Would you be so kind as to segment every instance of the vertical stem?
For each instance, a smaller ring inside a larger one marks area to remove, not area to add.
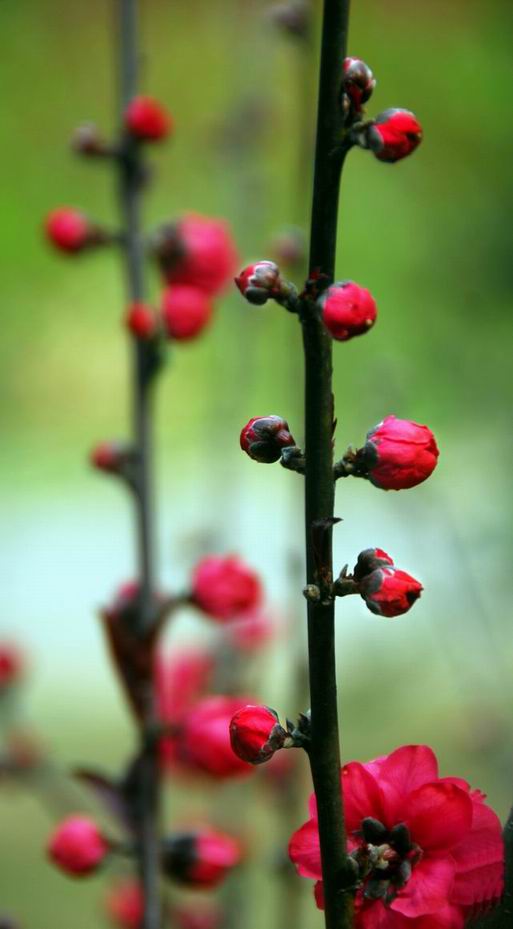
[[[305,445],[306,449],[305,510],[307,565],[307,582],[320,588],[320,601],[308,603],[308,630],[309,674],[312,717],[310,763],[317,804],[327,929],[348,929],[352,924],[352,896],[349,889],[354,880],[347,855],[340,778],[340,758],[337,701],[334,613],[332,592],[332,521],[334,511],[333,442],[334,417],[332,387],[332,354],[331,339],[320,319],[314,305],[306,299],[303,305],[302,319],[305,369]],[[334,277],[340,176],[345,154],[342,144],[343,124],[340,96],[343,60],[346,54],[349,0],[324,0],[316,146],[309,263],[310,277],[316,272],[331,283]]]
[[[150,632],[153,619],[153,542],[151,441],[152,409],[151,405],[152,347],[145,341],[134,339],[132,368],[133,400],[133,438],[138,467],[134,500],[135,504],[138,572],[140,588],[137,628],[132,631],[142,638]],[[150,678],[145,684],[145,709],[141,726],[141,752],[137,769],[138,786],[135,813],[138,833],[137,854],[144,899],[143,929],[161,929],[159,806],[160,784],[158,760],[155,741],[148,737],[153,725],[155,714],[153,683]],[[138,301],[144,299],[144,258],[140,212],[143,166],[140,147],[128,137],[124,137],[119,161],[119,203],[122,220],[122,230],[128,301]],[[117,21],[118,25],[121,117],[131,99],[136,95],[138,78],[137,0],[116,0],[118,11]]]

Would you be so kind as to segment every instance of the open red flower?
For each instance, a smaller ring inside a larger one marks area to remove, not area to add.
[[[221,621],[233,619],[257,607],[262,600],[262,586],[258,575],[237,556],[211,556],[204,557],[197,565],[192,576],[192,599],[196,606],[212,618]]]
[[[439,778],[436,756],[428,746],[405,746],[366,764],[351,762],[341,772],[349,852],[358,865],[361,879],[355,902],[355,929],[462,929],[466,914],[494,904],[501,897],[503,882],[503,846],[500,823],[496,815],[484,802],[483,794],[470,788],[464,780],[451,777]],[[323,905],[322,878],[316,807],[313,796],[310,805],[311,819],[294,833],[289,844],[289,854],[300,875],[318,881],[315,898],[320,909]]]
[[[204,698],[191,708],[182,722],[181,733],[177,742],[177,759],[190,770],[206,774],[217,779],[237,777],[249,775],[253,769],[251,765],[237,756],[231,747],[229,727],[232,718],[236,712],[248,704],[246,699],[221,695],[217,695]]]
[[[230,870],[238,864],[241,858],[241,849],[237,840],[226,834],[208,827],[174,833],[164,838],[162,860],[164,874],[185,885],[200,888],[209,888],[218,885],[226,876]]]

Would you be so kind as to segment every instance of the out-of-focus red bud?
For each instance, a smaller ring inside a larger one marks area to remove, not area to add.
[[[231,621],[225,625],[226,635],[232,645],[241,651],[250,653],[265,647],[277,632],[277,623],[269,611],[261,608],[257,608]]]
[[[20,651],[13,645],[9,643],[4,642],[0,644],[0,696],[18,682],[22,674],[24,662]]]
[[[169,338],[178,341],[190,341],[200,334],[210,321],[213,311],[212,303],[204,291],[195,286],[184,284],[173,284],[164,291],[162,299],[162,318],[165,332]]]
[[[221,908],[216,904],[197,901],[186,907],[174,908],[171,915],[172,925],[177,927],[177,929],[221,929],[225,916]]]
[[[126,110],[124,118],[126,128],[130,134],[141,141],[154,142],[162,140],[168,136],[172,130],[174,125],[171,115],[157,100],[147,96],[137,96],[131,101]]]
[[[127,445],[116,442],[102,442],[93,448],[90,454],[90,461],[93,466],[99,470],[113,474],[119,474],[128,457],[130,457],[130,450]]]
[[[96,871],[109,852],[108,843],[101,833],[95,822],[86,816],[74,815],[67,818],[60,823],[51,835],[47,850],[50,858],[61,870],[72,876],[85,876]]]
[[[287,738],[287,733],[280,724],[277,713],[272,709],[266,706],[247,705],[235,713],[230,722],[230,739],[232,748],[236,755],[243,760],[252,764],[260,764],[269,760],[275,752],[283,747]]]
[[[254,417],[242,428],[240,436],[240,447],[254,460],[261,463],[274,463],[280,459],[283,447],[295,446],[295,441],[289,430],[288,422],[279,416],[271,414],[263,417]]]
[[[142,888],[138,881],[128,878],[123,880],[119,880],[109,888],[105,901],[105,908],[110,921],[120,929],[141,929],[143,917],[144,903]]]
[[[163,842],[162,863],[164,873],[169,877],[187,886],[206,888],[214,887],[221,883],[227,875],[241,860],[241,849],[239,843],[229,835],[208,827],[188,831],[178,832],[165,837]]]
[[[411,154],[418,146],[422,140],[422,127],[413,113],[407,110],[398,108],[391,108],[380,114],[370,126],[366,128],[364,135],[364,143],[373,153],[378,160],[390,163],[394,163]]]
[[[319,299],[324,324],[334,339],[344,341],[365,333],[374,325],[377,315],[376,303],[368,290],[350,281],[335,283],[324,292]]]
[[[197,565],[192,576],[192,600],[201,610],[214,619],[224,621],[238,617],[258,606],[262,598],[262,586],[259,576],[237,556],[218,556],[213,555],[204,557]]]
[[[151,339],[156,335],[159,327],[159,323],[157,315],[153,308],[142,302],[134,302],[128,308],[125,319],[126,326],[135,337],[142,340]]]
[[[58,250],[68,253],[78,253],[97,242],[97,227],[92,226],[88,218],[81,211],[68,207],[61,207],[48,214],[45,223],[45,230],[47,238]]]
[[[189,213],[172,223],[164,224],[153,234],[150,244],[151,250],[159,262],[164,276],[169,284],[182,284],[198,288],[210,296],[214,296],[224,289],[233,276],[238,262],[238,255],[229,226],[226,221],[196,214]]]

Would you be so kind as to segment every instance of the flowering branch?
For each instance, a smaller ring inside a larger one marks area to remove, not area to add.
[[[352,925],[352,888],[354,884],[354,872],[347,856],[340,779],[340,758],[337,699],[334,615],[335,610],[332,592],[332,534],[334,503],[333,450],[334,415],[332,389],[332,340],[311,302],[304,299],[301,316],[305,364],[305,518],[307,565],[307,583],[316,585],[321,593],[318,602],[308,600],[308,641],[311,720],[311,746],[308,752],[317,802],[326,921],[326,929],[341,929]],[[340,177],[347,148],[339,144],[343,130],[343,115],[340,103],[341,84],[340,65],[346,54],[349,7],[349,0],[325,0],[324,7],[309,264],[310,277],[331,284],[334,278]]]

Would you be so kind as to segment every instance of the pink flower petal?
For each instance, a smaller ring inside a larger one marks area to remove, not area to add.
[[[501,897],[503,886],[503,871],[504,851],[500,821],[494,812],[479,800],[474,802],[472,827],[469,835],[451,851],[456,867],[456,876],[451,898],[457,904],[477,907],[497,901]]]
[[[417,917],[435,913],[446,905],[450,897],[450,892],[454,877],[454,864],[450,858],[425,858],[414,867],[411,878],[390,905],[393,910],[409,917]]]
[[[377,759],[370,764],[369,768],[379,782],[386,799],[389,813],[393,820],[397,821],[398,807],[402,799],[412,791],[426,783],[434,781],[438,778],[438,766],[436,758],[432,750],[428,746],[418,745],[408,745],[399,748],[383,759]]]
[[[365,766],[357,762],[351,762],[343,767],[341,774],[341,782],[343,794],[346,829],[349,834],[360,828],[362,819],[366,817],[373,817],[383,822],[384,808],[382,793],[374,777],[366,770]]]
[[[293,834],[290,840],[288,850],[290,859],[294,864],[298,872],[301,876],[315,879],[320,879],[322,875],[318,829],[316,820],[309,820]]]
[[[455,784],[439,781],[424,785],[411,793],[406,799],[401,809],[401,813],[410,830],[412,838],[423,850],[442,849],[448,850],[461,841],[470,831],[472,823],[473,809],[472,801],[468,794]]]

